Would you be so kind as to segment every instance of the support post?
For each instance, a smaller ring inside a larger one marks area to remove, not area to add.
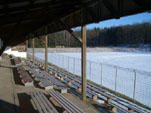
[[[28,59],[28,40],[26,40],[26,59]]]
[[[81,30],[82,34],[81,32],[82,36],[82,59],[81,64],[82,62],[82,100],[85,101],[86,99],[86,26],[84,26],[86,25],[82,26],[82,32]]]
[[[48,35],[46,35],[45,38],[45,71],[48,72]]]
[[[134,86],[133,97],[133,101],[135,101],[135,97],[136,89],[136,70],[134,68]]]
[[[33,63],[35,62],[34,55],[34,49],[35,41],[33,37],[32,41],[33,53],[33,59],[32,57]]]

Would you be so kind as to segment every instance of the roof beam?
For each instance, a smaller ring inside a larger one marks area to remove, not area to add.
[[[112,15],[117,19],[119,19],[120,18],[118,14],[118,11],[117,13],[115,9],[110,2],[107,1],[109,0],[103,0],[103,3],[105,6],[109,11],[111,15]]]
[[[71,30],[69,26],[65,23],[59,19],[57,17],[56,19],[68,32],[76,39],[81,42],[82,42],[82,38],[81,37],[77,37],[73,31],[74,30]]]
[[[20,17],[18,21],[14,27],[14,28],[11,32],[9,37],[8,38],[8,42],[7,43],[11,42],[10,41],[10,36],[11,38],[15,36],[16,31],[18,30],[22,23],[22,19],[27,15],[24,13],[21,15],[20,16]],[[33,6],[33,4],[35,0],[31,0],[29,4],[29,6]],[[26,11],[27,12],[31,9],[27,8]]]
[[[21,3],[25,2],[29,2],[29,0],[5,0],[0,0],[0,4],[5,4],[6,2],[7,1],[7,5],[8,4]]]
[[[9,13],[17,11],[23,11],[27,9],[28,8],[30,8],[30,10],[35,10],[33,9],[39,8],[50,7],[48,8],[53,7],[58,7],[59,9],[60,6],[64,6],[68,7],[70,5],[74,5],[75,6],[80,4],[80,2],[76,1],[70,1],[68,0],[68,2],[60,1],[53,1],[55,0],[47,2],[41,3],[37,3],[35,5],[34,3],[32,7],[28,5],[26,6],[21,6],[9,8],[7,10],[8,14]],[[0,13],[3,13],[4,11],[4,9],[0,9]]]
[[[141,0],[132,0],[141,8],[145,8],[146,4],[144,1],[144,0],[139,1]]]
[[[17,7],[9,8],[6,10],[8,14],[9,13],[10,13],[18,11],[26,11],[26,9],[34,10],[38,8],[40,8],[47,7],[51,5],[51,7],[53,7],[57,5],[52,5],[52,2],[46,2],[48,3],[34,4],[33,6],[29,6],[31,5]],[[0,13],[3,13],[4,11],[4,9],[0,9]]]

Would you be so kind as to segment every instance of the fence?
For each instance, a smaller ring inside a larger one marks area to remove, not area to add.
[[[124,68],[117,66],[101,63],[90,61],[87,60],[87,64],[86,71],[87,69],[86,76],[87,74],[87,79],[96,83],[103,86],[125,95],[147,106],[151,106],[151,87],[150,89],[151,83],[151,73],[146,72],[132,69]],[[81,59],[67,56],[57,53],[49,53],[48,56],[48,62],[49,62],[58,66],[76,75],[82,76],[81,75]],[[35,52],[35,58],[44,60],[44,53]],[[31,54],[31,52],[27,52],[30,54]]]

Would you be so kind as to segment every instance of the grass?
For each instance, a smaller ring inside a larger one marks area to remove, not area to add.
[[[100,85],[95,83],[95,82],[88,80],[86,81],[88,82],[99,87],[104,89],[117,96],[127,100],[136,104],[149,110],[151,110],[151,108],[133,99],[125,95],[118,92],[114,91],[113,90]],[[54,64],[48,63],[48,65],[53,66],[62,70],[65,72],[69,73],[79,78],[82,78],[80,76],[76,75],[73,74],[64,69],[59,67],[55,65]]]

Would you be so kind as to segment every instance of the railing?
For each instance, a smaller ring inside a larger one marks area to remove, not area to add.
[[[87,65],[86,70],[87,68],[86,76],[87,74],[87,79],[105,87],[120,93],[125,95],[147,106],[151,106],[151,73],[137,70],[133,69],[123,68],[118,66],[101,63],[96,62],[87,60]],[[57,53],[49,53],[48,56],[48,62],[49,62],[62,68],[76,75],[82,76],[81,75],[81,59],[67,56]],[[35,58],[40,60],[40,59],[44,60],[44,53],[35,53]],[[31,56],[32,57],[31,53],[29,53]]]

